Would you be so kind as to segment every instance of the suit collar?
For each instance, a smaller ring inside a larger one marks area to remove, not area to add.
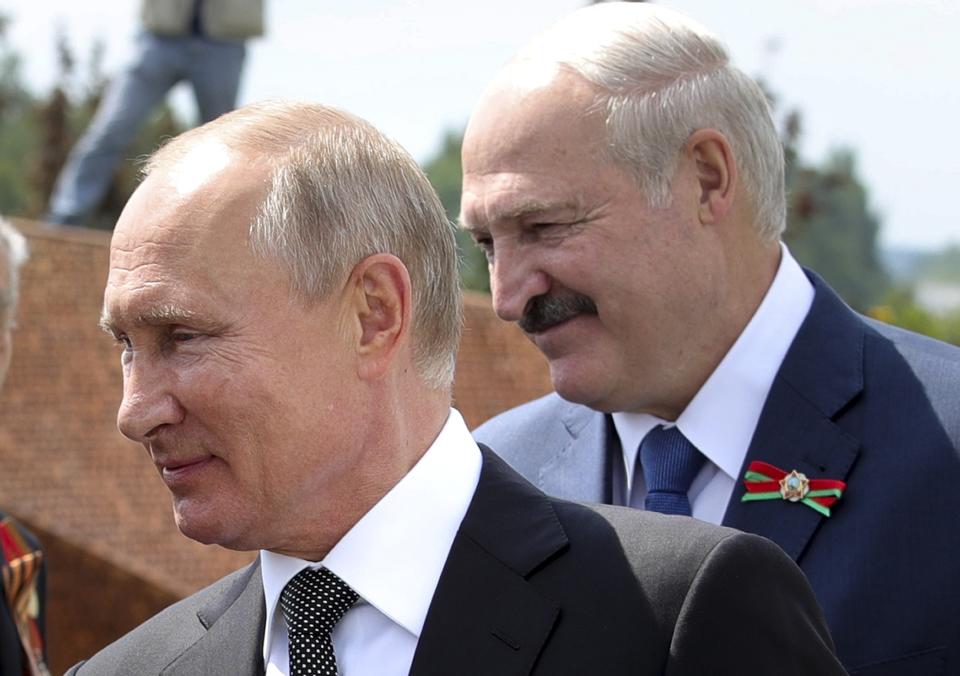
[[[525,578],[561,554],[568,545],[567,536],[559,522],[550,501],[482,445],[483,465],[477,490],[455,539],[432,601],[411,669],[411,674],[459,673],[529,673],[559,616],[559,606],[532,586]]]
[[[265,621],[262,581],[258,559],[238,574],[222,592],[202,605],[196,613],[204,631],[198,631],[197,640],[174,661],[161,672],[162,676],[184,676],[195,674],[204,674],[210,676],[238,676],[246,674],[262,674],[264,670],[262,655],[263,636]]]
[[[806,271],[815,289],[814,303],[786,357],[778,375],[800,393],[825,416],[832,417],[863,391],[864,383],[864,347],[867,325],[814,272]]]
[[[834,421],[862,392],[866,327],[862,320],[846,306],[820,278],[808,272],[816,293],[810,312],[793,342],[773,383],[740,473],[741,478],[750,462],[760,459],[788,471],[795,469],[812,478],[846,479],[859,453],[859,441],[842,430]],[[780,501],[741,503],[744,486],[738,483],[723,520],[724,525],[765,536],[777,542],[795,561],[800,558],[813,535],[825,517],[802,505]],[[836,509],[844,508],[841,500]]]

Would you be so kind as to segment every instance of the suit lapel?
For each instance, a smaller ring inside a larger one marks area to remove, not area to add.
[[[264,670],[262,652],[265,615],[262,581],[258,559],[246,569],[224,593],[199,609],[197,615],[204,629],[199,639],[178,658],[161,672],[162,676],[183,676],[201,674],[208,676],[238,676],[262,674]]]
[[[778,500],[744,503],[740,500],[745,492],[741,479],[750,462],[757,460],[768,462],[788,472],[795,469],[808,477],[846,480],[859,451],[859,441],[842,430],[834,421],[863,391],[863,357],[865,324],[817,277],[808,273],[815,288],[815,298],[809,314],[789,350],[773,383],[738,479],[738,483],[723,519],[723,525],[758,534],[771,539],[796,561],[800,558],[824,517],[806,505]],[[843,499],[833,509],[844,509]]]
[[[410,672],[411,676],[431,674],[488,674],[521,675],[530,673],[559,616],[559,606],[530,585],[525,578],[569,544],[549,501],[524,481],[486,448],[482,447],[483,465],[477,490],[455,539],[430,606]]]
[[[565,443],[560,444],[556,453],[541,466],[537,484],[547,495],[561,495],[571,500],[590,502],[610,502],[609,464],[610,458],[617,457],[619,443],[618,436],[609,434],[608,417],[587,407],[564,402],[560,418],[568,437]],[[616,448],[609,448],[612,443]]]

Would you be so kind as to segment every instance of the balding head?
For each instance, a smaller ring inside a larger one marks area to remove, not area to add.
[[[450,386],[461,318],[453,232],[436,195],[410,156],[365,122],[335,109],[309,104],[264,104],[245,107],[170,142],[148,164],[145,178],[124,209],[113,235],[102,323],[120,344],[125,386],[117,421],[122,434],[146,447],[172,494],[178,525],[190,538],[240,549],[266,549],[317,560],[424,454],[449,415]]]
[[[452,381],[462,318],[456,250],[452,227],[436,194],[414,160],[401,147],[360,118],[331,107],[301,103],[271,102],[247,106],[180,136],[159,150],[146,165],[145,175],[174,167],[188,155],[207,154],[207,168],[226,162],[225,153],[234,152],[266,165],[264,198],[250,229],[251,244],[260,255],[274,258],[289,271],[293,293],[300,299],[308,301],[324,298],[338,279],[365,257],[377,253],[391,253],[402,260],[410,272],[413,289],[416,364],[425,381],[435,388],[448,388]],[[188,174],[178,177],[187,186],[199,178]]]

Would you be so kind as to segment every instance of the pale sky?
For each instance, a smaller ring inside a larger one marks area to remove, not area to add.
[[[960,218],[952,211],[952,193],[960,184],[960,141],[953,134],[960,116],[960,10],[952,0],[678,0],[662,3],[698,19],[726,40],[736,63],[750,75],[762,74],[787,105],[800,107],[804,122],[803,156],[820,161],[830,149],[842,145],[855,148],[874,211],[882,217],[884,244],[926,248],[960,242]],[[482,2],[452,2],[448,0],[268,0],[268,36],[251,44],[240,103],[275,97],[307,99],[340,106],[362,116],[404,144],[418,160],[427,160],[435,152],[445,129],[461,129],[487,81],[515,50],[554,20],[585,3],[580,0],[486,0]],[[91,42],[99,36],[106,44],[105,71],[114,73],[129,55],[136,30],[136,1],[121,0],[0,0],[0,10],[13,18],[8,37],[24,58],[25,80],[38,92],[47,91],[55,76],[54,39],[57,26],[64,26],[84,65]],[[174,101],[182,110],[194,110],[187,90],[176,92]]]

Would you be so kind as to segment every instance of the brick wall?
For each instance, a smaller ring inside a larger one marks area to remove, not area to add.
[[[116,430],[115,418],[122,388],[118,350],[96,326],[108,267],[108,234],[78,229],[57,229],[23,221],[14,221],[31,243],[31,258],[22,272],[21,301],[11,369],[0,399],[0,505],[35,528],[49,547],[49,636],[52,667],[56,674],[167,605],[248,562],[252,555],[198,544],[180,535],[173,522],[168,494],[141,447],[124,439]],[[543,358],[515,327],[498,322],[490,309],[488,296],[466,294],[466,325],[454,391],[455,402],[471,427],[509,407],[549,391],[549,378]]]

